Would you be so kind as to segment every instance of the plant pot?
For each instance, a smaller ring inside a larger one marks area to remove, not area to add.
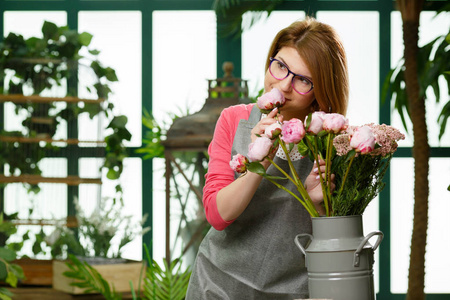
[[[374,300],[375,296],[373,274],[374,252],[381,242],[383,235],[380,231],[371,232],[368,236],[363,236],[362,215],[355,216],[329,217],[312,218],[312,234],[300,234],[296,236],[295,243],[305,256],[306,266],[308,270],[308,281],[310,298],[328,298],[336,300]],[[311,241],[308,246],[304,247],[301,242],[301,238],[307,238]],[[373,236],[377,236],[377,240],[373,246],[368,242]]]
[[[112,288],[113,285],[117,292],[131,292],[130,280],[133,284],[133,288],[136,290],[138,288],[142,265],[142,262],[125,260],[125,262],[115,263],[106,263],[102,262],[98,264],[94,261],[89,261],[88,263],[97,270],[104,279],[109,283]],[[62,291],[72,294],[84,294],[84,289],[70,285],[74,282],[74,279],[64,276],[62,272],[69,271],[65,261],[53,260],[53,288]]]
[[[45,260],[26,258],[22,258],[11,262],[18,265],[22,268],[26,279],[20,280],[19,284],[22,285],[45,286],[51,286],[52,284],[53,271],[52,270],[52,260]]]

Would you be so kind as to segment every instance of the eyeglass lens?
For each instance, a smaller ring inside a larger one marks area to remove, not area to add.
[[[275,59],[274,58],[271,62],[269,70],[273,77],[279,80],[283,80],[285,78],[289,75],[290,71],[287,66],[283,63]],[[312,82],[310,81],[305,77],[297,75],[295,75],[292,82],[293,87],[298,93],[305,94],[312,90]]]

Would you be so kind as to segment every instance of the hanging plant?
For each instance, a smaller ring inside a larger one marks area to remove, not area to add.
[[[24,130],[11,132],[3,131],[0,135],[18,138],[41,138],[45,143],[24,144],[4,141],[0,142],[0,163],[9,165],[11,174],[16,175],[25,174],[40,175],[39,162],[50,145],[59,125],[64,121],[68,124],[77,120],[78,116],[82,114],[88,114],[90,118],[103,114],[111,121],[107,127],[112,133],[105,137],[105,162],[102,167],[108,170],[107,177],[111,179],[118,179],[123,169],[123,161],[128,154],[123,142],[131,139],[131,133],[126,129],[127,117],[114,114],[114,105],[108,99],[112,91],[110,85],[118,80],[114,69],[102,65],[98,59],[99,51],[89,48],[93,36],[86,32],[79,33],[65,26],[59,27],[53,23],[45,21],[42,27],[42,37],[33,37],[25,39],[22,35],[11,33],[0,44],[0,94],[7,95],[6,101],[13,101],[16,106],[15,112],[25,116],[22,124]],[[77,98],[77,74],[80,69],[89,71],[93,82],[85,88],[90,95],[96,96],[98,100],[85,100]],[[87,50],[89,57],[84,57],[79,53],[83,50]],[[58,102],[66,102],[65,107],[54,104]],[[44,97],[50,94],[58,94],[58,97]],[[61,96],[61,91],[63,86],[68,86]],[[18,102],[13,99],[23,99]]]

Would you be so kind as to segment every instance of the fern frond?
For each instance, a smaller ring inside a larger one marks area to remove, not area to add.
[[[122,295],[116,292],[114,286],[110,287],[109,283],[104,279],[98,271],[86,262],[82,262],[73,255],[69,255],[69,262],[66,264],[70,270],[63,273],[64,276],[71,278],[75,280],[71,285],[84,289],[84,293],[96,292],[101,294],[108,300],[122,300]]]

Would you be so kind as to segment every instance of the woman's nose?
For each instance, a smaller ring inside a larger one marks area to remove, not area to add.
[[[280,89],[287,92],[291,90],[292,88],[292,79],[293,75],[291,74],[290,73],[287,77],[280,81]]]

